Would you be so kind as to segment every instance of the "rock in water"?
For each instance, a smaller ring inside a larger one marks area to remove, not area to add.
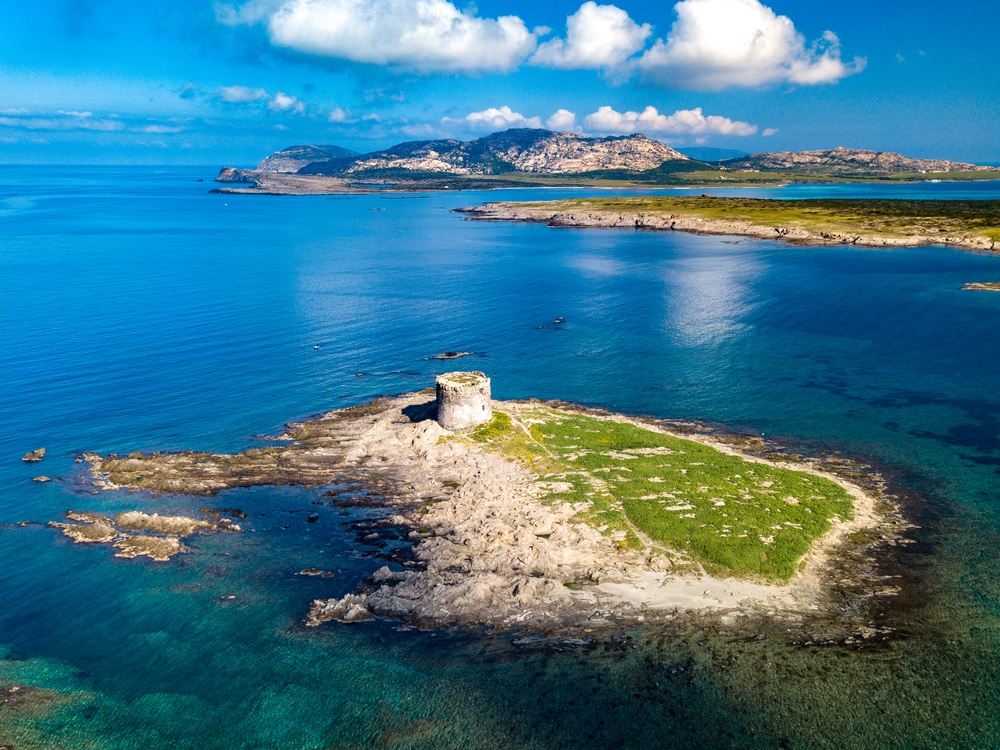
[[[46,449],[43,447],[27,453],[20,459],[25,462],[38,462],[42,460],[46,454]]]
[[[437,421],[444,428],[453,431],[463,431],[488,422],[492,417],[491,391],[490,380],[484,373],[477,371],[444,373],[436,378],[437,396]]]

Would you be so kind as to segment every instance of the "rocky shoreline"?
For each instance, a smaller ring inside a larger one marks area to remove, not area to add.
[[[809,550],[797,575],[787,584],[711,576],[698,566],[684,565],[653,549],[626,549],[578,518],[579,506],[547,503],[535,476],[525,465],[454,435],[435,422],[433,392],[423,391],[328,413],[308,422],[290,425],[283,438],[294,442],[234,454],[178,453],[109,457],[87,454],[94,480],[105,489],[138,488],[152,491],[210,495],[231,487],[290,484],[317,487],[356,483],[368,490],[364,503],[384,508],[387,514],[379,523],[413,544],[406,555],[388,555],[386,564],[348,596],[314,601],[307,618],[309,626],[332,620],[351,623],[379,617],[426,629],[457,625],[553,632],[584,632],[643,623],[679,623],[701,618],[726,627],[763,619],[819,622],[855,634],[876,633],[866,615],[873,597],[893,594],[894,584],[879,573],[873,557],[877,549],[900,542],[908,526],[884,491],[883,480],[875,473],[848,461],[796,461],[794,456],[781,456],[781,465],[828,476],[849,489],[855,499],[854,519],[840,523]],[[722,435],[691,424],[628,419],[648,429],[672,433],[762,462],[776,449],[757,439]],[[508,413],[538,407],[540,402],[493,402]],[[569,404],[546,404],[547,408],[581,411]],[[625,420],[620,416],[585,410],[606,419]]]
[[[933,245],[945,245],[963,249],[990,252],[999,250],[997,243],[986,236],[970,234],[936,234],[916,228],[905,236],[846,232],[833,229],[828,231],[807,229],[793,225],[765,224],[739,219],[706,218],[693,213],[654,211],[626,211],[602,208],[598,206],[565,208],[556,204],[534,203],[492,202],[478,206],[455,209],[473,221],[512,221],[541,223],[558,228],[624,228],[637,230],[676,231],[706,235],[726,235],[775,240],[798,245],[849,245],[879,248],[897,248]]]

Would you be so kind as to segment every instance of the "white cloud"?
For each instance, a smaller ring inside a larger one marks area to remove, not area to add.
[[[769,137],[774,135],[778,132],[778,128],[767,128],[762,131],[762,135],[765,137]]]
[[[648,78],[656,82],[687,88],[720,89],[732,86],[756,86],[783,82],[807,85],[833,83],[864,68],[866,61],[859,57],[849,64],[841,60],[839,40],[833,32],[826,31],[821,39],[809,46],[788,17],[776,15],[772,9],[755,0],[683,0],[675,5],[677,18],[665,41],[659,40],[639,59],[638,66]]]
[[[140,127],[139,132],[150,134],[174,134],[182,132],[185,129],[182,127],[174,126],[158,125],[154,124]]]
[[[126,124],[120,120],[113,118],[94,118],[90,112],[73,112],[59,111],[56,116],[48,116],[36,117],[4,116],[0,117],[0,126],[18,128],[29,130],[46,130],[50,131],[65,130],[82,130],[108,132],[121,131],[126,129]]]
[[[668,116],[659,113],[655,107],[648,106],[641,112],[629,111],[621,113],[608,106],[603,106],[584,119],[584,129],[590,132],[621,134],[640,132],[673,135],[725,135],[748,136],[757,132],[757,126],[748,123],[714,115],[704,116],[701,108],[686,110],[679,110]]]
[[[551,130],[561,132],[573,131],[576,127],[576,117],[574,113],[565,109],[559,109],[546,120],[546,127]]]
[[[232,86],[224,86],[217,89],[216,96],[223,101],[229,103],[247,103],[257,101],[268,98],[268,94],[263,88],[255,88],[239,85]]]
[[[490,108],[477,112],[473,112],[460,119],[455,119],[446,117],[441,119],[442,125],[460,125],[470,129],[491,131],[490,132],[512,128],[542,128],[540,117],[526,117],[520,113],[512,111],[510,107],[505,105],[499,108]]]
[[[330,123],[347,123],[355,121],[350,111],[339,107],[337,107],[330,111],[327,118]]]
[[[567,32],[565,40],[557,38],[544,43],[536,51],[531,60],[533,64],[568,69],[580,69],[614,68],[621,65],[630,57],[643,48],[652,31],[650,24],[637,24],[629,16],[627,12],[613,5],[599,5],[591,0],[583,4],[577,12],[567,18]]]
[[[502,16],[495,19],[477,17],[474,11],[461,11],[447,0],[277,0],[277,4],[260,0],[252,0],[238,8],[231,5],[217,6],[216,14],[218,21],[232,25],[265,22],[270,40],[275,45],[305,53],[379,65],[388,65],[425,72],[505,71],[518,67],[535,48],[536,39],[518,16]]]
[[[305,112],[305,103],[298,100],[297,97],[288,95],[283,92],[278,92],[268,104],[268,108],[272,111],[279,112],[286,112],[290,111],[299,114]]]

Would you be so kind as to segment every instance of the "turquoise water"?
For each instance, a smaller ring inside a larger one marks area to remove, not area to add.
[[[45,525],[0,526],[0,690],[13,683],[43,688],[33,702],[0,704],[0,743],[23,748],[574,748],[579,747],[916,748],[1000,746],[1000,294],[961,292],[965,281],[1000,281],[1000,258],[944,249],[803,248],[733,238],[467,222],[449,209],[488,200],[578,195],[568,190],[302,198],[209,195],[210,169],[3,168],[0,181],[0,524],[60,520],[68,509],[103,511],[238,507],[248,513],[244,534],[193,537],[193,551],[166,564],[114,559],[105,547],[74,545]],[[504,634],[403,632],[393,622],[305,629],[301,621],[311,598],[344,594],[382,563],[356,544],[350,526],[372,512],[315,505],[320,493],[286,488],[228,492],[213,500],[90,492],[73,460],[79,452],[176,449],[239,450],[294,418],[430,385],[442,365],[426,357],[447,350],[475,351],[465,364],[491,374],[495,396],[561,398],[635,413],[699,419],[867,457],[897,477],[922,530],[892,561],[907,574],[905,596],[883,616],[901,635],[879,647],[803,646],[769,631],[762,640],[724,637],[709,630],[683,637],[641,630],[582,649],[516,648]],[[730,192],[737,195],[998,198],[1000,184],[816,186]],[[49,452],[43,464],[23,464],[20,455],[43,445]],[[334,572],[328,579],[293,575],[309,565]],[[63,480],[48,485],[30,481],[40,472]]]

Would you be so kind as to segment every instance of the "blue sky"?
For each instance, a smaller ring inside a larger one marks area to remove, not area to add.
[[[1000,2],[976,0],[929,1],[844,0],[833,4],[791,0],[682,0],[676,3],[491,0],[292,0],[39,0],[9,5],[0,38],[0,163],[183,163],[251,165],[272,151],[297,143],[337,144],[363,151],[407,140],[441,137],[470,138],[507,127],[548,127],[597,135],[642,132],[676,147],[707,146],[752,152],[849,146],[979,162],[1000,162],[1000,76],[994,35],[1000,26]]]

